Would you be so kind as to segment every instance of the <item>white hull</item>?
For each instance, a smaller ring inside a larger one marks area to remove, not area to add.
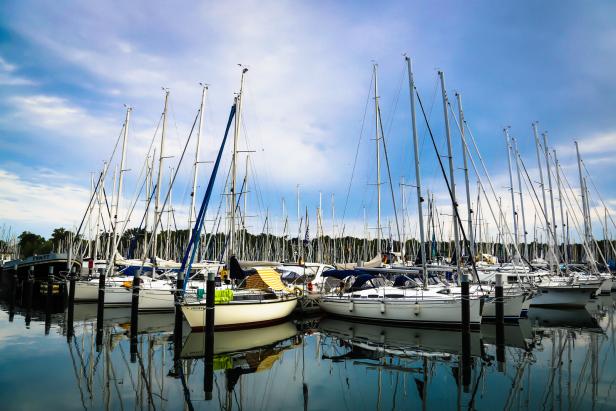
[[[504,318],[510,320],[519,319],[522,313],[523,306],[524,302],[524,295],[522,294],[516,295],[504,296]],[[482,315],[482,319],[495,319],[496,315],[496,304],[494,299],[490,299],[484,303]]]
[[[340,297],[328,296],[321,299],[320,304],[321,308],[328,313],[341,316],[372,321],[383,321],[431,326],[461,325],[461,300],[448,300],[434,301],[420,300],[410,301],[378,300],[362,300]],[[470,299],[470,323],[478,326],[481,322],[480,299]]]
[[[114,286],[112,287],[106,287],[105,290],[104,307],[112,306],[124,306],[132,304],[132,289],[127,287],[119,286]]]
[[[139,311],[170,311],[174,309],[175,305],[174,294],[174,290],[170,288],[165,289],[147,288],[141,288],[139,294]]]
[[[98,300],[98,282],[92,281],[75,281],[75,302],[89,302]]]
[[[287,317],[292,313],[297,304],[297,297],[289,295],[277,298],[278,299],[254,301],[256,300],[239,300],[228,303],[216,305],[214,313],[214,326],[218,328],[229,328],[247,326],[256,326],[274,322]],[[182,305],[182,311],[192,330],[204,329],[205,325],[206,308],[205,304],[191,303]]]
[[[607,295],[611,294],[611,291],[614,285],[614,282],[612,278],[602,277],[607,279],[602,283],[602,284],[597,293],[597,294],[602,295]]]
[[[539,286],[537,292],[533,297],[531,301],[531,306],[573,307],[584,307],[588,301],[599,288],[599,284],[595,285],[581,285],[559,286]]]

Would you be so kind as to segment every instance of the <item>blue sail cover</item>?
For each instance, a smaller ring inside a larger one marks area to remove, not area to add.
[[[354,276],[358,275],[358,272],[354,270],[328,270],[323,272],[322,276],[325,277],[333,277],[342,280],[350,276]]]
[[[358,290],[363,286],[369,281],[373,279],[375,277],[371,274],[359,274],[361,275],[357,276],[351,288],[351,291]]]

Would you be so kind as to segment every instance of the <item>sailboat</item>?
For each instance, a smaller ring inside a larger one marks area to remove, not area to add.
[[[458,327],[462,325],[462,311],[463,301],[461,295],[455,295],[445,292],[441,289],[428,287],[428,279],[425,256],[421,194],[417,134],[414,105],[415,88],[410,59],[406,57],[407,62],[411,103],[411,110],[418,196],[420,235],[420,241],[422,245],[422,262],[423,284],[406,280],[404,274],[392,282],[379,275],[377,276],[361,271],[351,272],[344,270],[332,270],[322,273],[326,277],[334,277],[340,280],[340,286],[328,294],[322,296],[319,303],[322,309],[328,313],[335,315],[370,321],[381,321],[428,326],[439,326]],[[382,131],[379,123],[380,115],[378,97],[377,64],[373,68],[376,121],[377,165],[377,194],[380,201],[380,178],[379,143]],[[471,295],[469,299],[470,323],[471,327],[478,327],[481,322],[481,299]],[[379,200],[377,217],[378,249],[380,255],[380,202]],[[458,239],[456,230],[456,243]]]
[[[297,297],[286,289],[278,275],[268,280],[266,276],[268,268],[256,267],[254,274],[243,270],[235,256],[235,206],[236,202],[235,191],[237,142],[239,135],[242,97],[244,78],[247,69],[243,68],[241,77],[240,90],[236,97],[230,113],[225,132],[218,154],[182,264],[182,270],[190,271],[199,243],[207,209],[232,120],[235,120],[231,181],[231,227],[228,264],[232,281],[242,284],[244,288],[230,287],[219,287],[215,292],[214,326],[219,329],[260,326],[280,321],[289,316],[297,306]],[[204,299],[189,300],[185,298],[180,308],[192,330],[204,329],[206,324],[206,303]],[[279,284],[271,283],[275,279]]]

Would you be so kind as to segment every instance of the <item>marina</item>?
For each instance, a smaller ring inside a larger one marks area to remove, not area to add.
[[[616,2],[485,2],[341,2],[261,1],[164,3],[156,0],[98,4],[68,0],[60,4],[24,0],[0,3],[0,369],[0,410],[397,410],[616,410],[616,124],[616,81],[610,74],[616,61]]]
[[[280,323],[259,328],[215,332],[213,347],[208,361],[205,333],[185,330],[179,346],[174,345],[174,313],[140,313],[137,350],[130,354],[130,308],[105,308],[102,342],[97,346],[96,304],[75,305],[73,335],[69,337],[66,311],[53,312],[47,319],[44,311],[19,308],[11,312],[5,301],[1,304],[0,319],[1,340],[0,349],[1,378],[0,393],[5,410],[38,409],[194,409],[211,408],[228,410],[251,409],[406,409],[411,408],[446,409],[612,409],[611,392],[616,379],[615,320],[615,299],[611,296],[601,296],[590,301],[585,308],[572,310],[531,308],[528,318],[516,324],[506,324],[501,338],[494,324],[485,324],[471,333],[468,369],[464,371],[461,331],[401,327],[326,317],[308,318],[293,317]]]

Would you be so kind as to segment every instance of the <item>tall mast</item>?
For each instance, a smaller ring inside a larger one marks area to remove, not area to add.
[[[332,193],[331,196],[332,217],[332,228],[333,248],[333,261],[335,264],[336,260],[336,251],[335,230],[335,200],[334,193]]]
[[[547,137],[547,133],[543,133],[542,135],[544,143],[544,152],[547,169],[548,186],[550,194],[550,199],[552,222],[553,222],[551,235],[553,242],[553,249],[554,253],[555,263],[558,267],[558,258],[556,252],[558,248],[558,244],[556,235],[557,223],[556,225],[555,209],[553,191],[552,186],[551,169],[550,165],[548,144]]]
[[[448,98],[446,93],[444,75],[443,71],[439,71],[438,74],[440,78],[444,115],[445,131],[447,142],[450,177],[450,181],[452,201],[452,227],[454,236],[456,257],[456,265],[459,279],[461,274],[461,268],[460,259],[461,259],[457,216],[457,206],[456,191],[453,158],[453,154],[448,113],[447,107],[448,105]]]
[[[297,214],[298,234],[297,239],[298,255],[298,259],[299,258],[303,260],[303,247],[301,244],[301,226],[300,205],[300,188],[299,183],[296,187],[296,192]]]
[[[557,158],[556,150],[553,150],[554,159],[556,171],[557,186],[559,199],[559,206],[560,210],[561,224],[563,240],[563,257],[566,267],[568,267],[569,260],[567,247],[566,240],[566,225],[565,221],[563,204],[562,199],[562,194],[560,172],[560,164]]]
[[[241,109],[243,97],[242,93],[243,91],[244,77],[248,69],[243,67],[242,71],[239,92],[235,99],[236,103],[237,111],[235,116],[234,131],[232,162],[231,198],[230,235],[229,251],[228,255],[231,256],[236,252],[235,247],[236,247],[235,240],[235,215],[236,193],[237,160],[237,148],[241,125]]]
[[[423,214],[423,206],[422,204],[424,200],[422,196],[419,151],[415,106],[415,87],[414,78],[412,70],[412,63],[410,58],[406,55],[405,59],[407,64],[407,68],[409,80],[410,104],[413,141],[413,145],[415,169],[415,173],[417,197],[418,217],[420,241],[420,250],[424,288],[427,288],[427,275],[425,241],[424,223]]]
[[[245,169],[244,188],[244,192],[242,193],[244,202],[243,203],[242,227],[243,229],[242,239],[243,237],[242,246],[242,258],[247,259],[246,252],[245,252],[247,232],[247,223],[246,219],[248,218],[248,208],[247,210],[248,200],[247,196],[248,194],[248,189],[249,167],[250,156],[248,153],[246,157]]]
[[[527,253],[526,249],[527,245],[527,232],[525,216],[523,195],[522,182],[520,170],[520,161],[519,154],[517,146],[517,142],[514,137],[511,139],[513,147],[512,148],[515,160],[516,160],[516,167],[520,207],[522,226],[523,241],[524,245],[523,250],[523,255],[527,258]]]
[[[465,136],[465,121],[460,92],[455,94],[456,97],[459,113],[460,133],[462,145],[463,163],[463,167],[465,179],[465,183],[467,206],[468,236],[471,253],[471,258],[475,258],[475,245],[473,227],[472,216],[473,212],[471,204],[471,200],[469,178],[469,173],[467,161],[467,146]]]
[[[113,178],[113,185],[111,197],[111,205],[112,209],[111,215],[116,213],[113,209],[115,202],[115,195],[117,184],[117,178],[118,168],[117,163],[114,167]],[[106,241],[106,259],[108,263],[112,257],[111,253],[111,249],[112,237],[107,236]],[[113,233],[114,225],[110,215],[110,227]]]
[[[374,87],[375,109],[375,130],[376,152],[377,182],[376,184],[377,188],[377,254],[381,259],[381,191],[380,187],[381,183],[380,166],[380,147],[379,124],[379,106],[378,83],[378,66],[375,62],[373,66],[374,78]]]
[[[519,238],[518,233],[517,214],[515,206],[515,195],[514,191],[512,170],[511,161],[511,148],[508,127],[505,127],[503,130],[505,138],[507,152],[507,156],[509,176],[511,198],[512,212],[514,232],[514,250],[517,250],[518,238]],[[513,257],[518,257],[517,255]]]
[[[126,150],[128,135],[130,116],[132,109],[131,107],[127,107],[123,136],[122,151],[119,172],[117,190],[115,194],[113,222],[113,243],[111,263],[109,266],[108,270],[111,270],[114,266],[117,254],[118,236],[117,228],[119,207],[122,190],[124,169],[125,165]]]
[[[199,112],[199,123],[197,131],[196,145],[195,150],[195,156],[193,172],[193,180],[191,196],[191,204],[189,212],[189,230],[193,223],[193,218],[196,213],[195,206],[195,201],[197,185],[198,169],[199,163],[200,143],[203,124],[204,112],[204,106],[206,95],[208,88],[208,84],[202,84],[202,91],[200,107]]]
[[[541,190],[543,202],[543,206],[542,208],[544,220],[545,221],[548,232],[550,231],[550,223],[547,212],[547,201],[545,191],[545,186],[544,182],[540,151],[540,143],[537,128],[537,122],[533,122],[532,125],[533,131],[536,147],[536,151],[539,173]]]
[[[164,88],[165,94],[162,129],[157,177],[155,200],[153,231],[152,257],[156,262],[157,254],[158,233],[157,231],[158,223],[162,210],[159,209],[160,203],[160,196],[162,179],[162,175],[164,155],[164,143],[166,130],[169,90]]]
[[[585,241],[589,246],[590,242],[589,240],[590,236],[590,230],[589,230],[586,206],[586,195],[585,182],[582,171],[581,162],[581,157],[579,151],[579,147],[577,141],[574,142],[575,145],[578,165],[582,203],[583,216],[584,222],[584,237]]]
[[[100,233],[100,223],[102,211],[102,187],[99,188],[96,194],[97,208],[96,226],[94,247],[93,256],[95,262],[98,258],[98,254],[100,241],[99,231]],[[103,175],[106,175],[108,163],[104,161]]]

